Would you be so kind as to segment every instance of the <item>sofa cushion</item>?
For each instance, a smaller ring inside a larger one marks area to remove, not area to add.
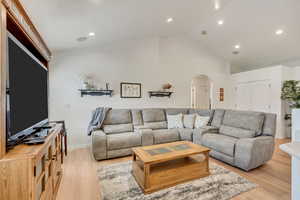
[[[167,122],[165,121],[161,121],[163,122],[145,122],[144,125],[145,128],[150,129],[156,130],[157,129],[167,129]]]
[[[225,113],[224,117],[223,122],[224,125],[233,127],[246,129],[255,131],[255,135],[257,136],[261,134],[264,120],[264,114],[259,112],[247,111],[241,111],[227,110]]]
[[[255,137],[255,132],[254,130],[250,130],[239,128],[228,126],[222,125],[220,128],[219,132],[222,134],[227,135],[232,137],[241,138],[250,138]]]
[[[192,139],[193,133],[193,129],[189,128],[183,128],[181,129],[177,129],[179,132],[180,140],[183,141],[192,141],[193,137]]]
[[[142,112],[142,111],[138,109],[135,109],[131,110],[131,112],[133,125],[143,125]]]
[[[181,112],[180,114],[174,115],[167,115],[167,117],[168,129],[181,128],[183,128],[183,115]]]
[[[126,109],[112,109],[107,112],[105,119],[103,123],[105,125],[123,124],[127,124],[132,123],[131,115],[130,110]]]
[[[218,109],[214,110],[214,112],[210,125],[215,127],[220,128],[220,127],[222,124],[223,119],[225,112],[225,110],[221,109]]]
[[[183,118],[183,124],[185,128],[188,128],[193,129],[194,127],[196,115],[194,114],[190,114],[188,115],[184,115]]]
[[[107,134],[123,133],[124,132],[132,132],[133,130],[133,125],[131,124],[118,124],[116,125],[104,125],[103,127],[103,131]]]
[[[163,109],[143,109],[142,112],[142,114],[144,122],[157,122],[166,121],[165,113]]]
[[[132,147],[141,146],[141,135],[133,132],[127,132],[129,133],[124,133],[108,135],[107,138],[107,144],[108,150],[114,150],[128,148]]]
[[[235,147],[236,142],[237,144],[238,139],[233,137],[228,136],[219,134],[207,133],[202,136],[202,144],[214,150],[225,154],[229,156],[234,157]]]
[[[181,113],[182,114],[188,114],[188,109],[184,108],[167,108],[169,109],[165,109],[167,115],[176,115]]]
[[[207,126],[210,119],[210,117],[208,116],[202,116],[196,115],[195,122],[194,128],[195,126],[195,128],[199,128]]]
[[[276,114],[269,113],[265,113],[265,117],[263,127],[262,134],[268,136],[272,136],[274,137],[276,133]]]
[[[158,144],[172,142],[179,141],[179,131],[176,129],[163,129],[161,130],[155,130],[151,133],[153,133],[154,140],[154,144]]]

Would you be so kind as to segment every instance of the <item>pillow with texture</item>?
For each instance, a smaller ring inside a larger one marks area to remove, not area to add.
[[[208,122],[209,122],[210,118],[209,116],[204,116],[196,115],[195,124],[195,128],[200,128],[206,126],[207,126]]]
[[[185,127],[183,125],[183,114],[181,113],[177,115],[167,115],[168,129],[181,128]]]
[[[194,114],[187,114],[189,115],[184,115],[183,118],[183,124],[185,128],[189,128],[193,129],[194,127],[196,115]]]

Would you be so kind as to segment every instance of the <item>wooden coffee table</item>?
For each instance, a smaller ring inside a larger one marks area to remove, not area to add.
[[[210,149],[187,141],[177,142],[148,146],[133,148],[133,160],[132,164],[133,174],[137,182],[146,194],[162,189],[176,185],[180,183],[207,176],[210,174],[209,169],[209,153]]]

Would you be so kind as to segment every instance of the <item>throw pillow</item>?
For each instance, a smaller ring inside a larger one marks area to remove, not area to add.
[[[190,114],[188,115],[184,115],[183,118],[183,123],[185,128],[189,128],[193,129],[194,128],[195,120],[196,115],[194,114]]]
[[[183,116],[181,112],[180,114],[176,115],[167,115],[168,129],[181,128],[185,127],[183,125]]]
[[[195,128],[200,128],[206,126],[207,126],[208,122],[209,122],[210,118],[209,116],[204,116],[196,115],[195,124]]]

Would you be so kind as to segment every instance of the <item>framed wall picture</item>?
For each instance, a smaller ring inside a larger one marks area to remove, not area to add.
[[[132,83],[122,82],[120,85],[120,92],[121,98],[141,98],[141,83]]]

